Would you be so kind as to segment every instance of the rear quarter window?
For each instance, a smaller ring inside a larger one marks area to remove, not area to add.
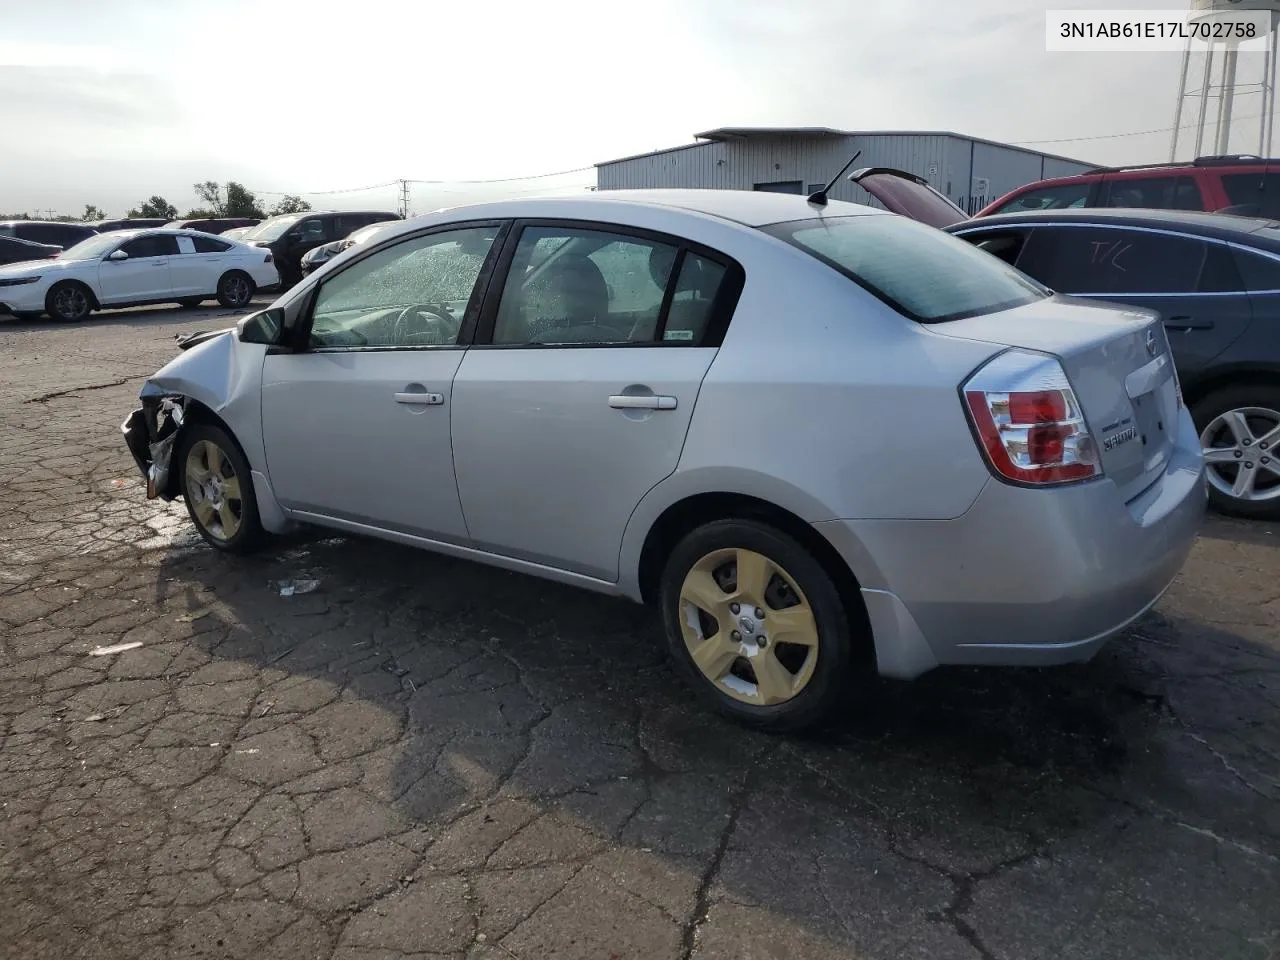
[[[906,316],[919,322],[936,323],[1008,309],[1051,296],[1049,291],[1004,262],[961,239],[900,216],[885,214],[813,219],[771,225],[763,229],[828,264]]]

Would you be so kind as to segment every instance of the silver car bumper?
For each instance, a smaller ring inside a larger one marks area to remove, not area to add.
[[[1107,479],[1056,489],[1023,489],[991,480],[965,515],[950,521],[832,521],[814,524],[842,554],[860,578],[874,634],[879,672],[908,679],[942,664],[1044,666],[1089,660],[1116,633],[1147,611],[1166,590],[1185,562],[1205,513],[1207,493],[1199,442],[1188,412],[1181,411],[1178,440],[1162,478],[1127,505]]]

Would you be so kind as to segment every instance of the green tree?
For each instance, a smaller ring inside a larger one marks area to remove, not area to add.
[[[295,195],[286,195],[270,209],[269,214],[273,216],[306,212],[312,209],[310,203]]]
[[[194,191],[199,199],[205,203],[215,216],[222,216],[225,212],[225,201],[222,194],[221,186],[216,180],[193,184]]]
[[[125,215],[130,218],[162,218],[168,220],[176,219],[178,212],[177,208],[158,195],[153,195],[150,199],[140,204],[137,208],[132,208]]]
[[[188,220],[203,219],[212,219],[217,217],[217,213],[211,209],[205,208],[192,208],[187,211],[183,218]]]
[[[90,204],[86,204],[84,210],[83,221],[101,221],[106,219],[106,213],[95,205]]]
[[[241,184],[234,181],[228,181],[225,186],[215,181],[206,181],[192,185],[196,195],[219,217],[253,217],[260,218],[267,216],[258,205],[256,196]]]
[[[256,196],[242,185],[231,180],[226,185],[225,215],[231,217],[240,217],[263,218],[266,214],[258,205]]]

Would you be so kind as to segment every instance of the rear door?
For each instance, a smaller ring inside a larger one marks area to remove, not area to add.
[[[1220,241],[1156,229],[1117,225],[1056,223],[1037,225],[1015,263],[1018,268],[1057,292],[1149,308],[1161,314],[1177,367],[1184,379],[1192,380],[1244,333],[1252,319],[1252,305],[1228,246]]]
[[[477,546],[496,553],[566,569],[611,582],[617,579],[619,549],[626,523],[644,494],[676,468],[702,381],[714,357],[741,286],[741,268],[728,258],[675,238],[602,223],[529,221],[518,224],[500,263],[482,319],[477,342],[462,361],[453,386],[453,453],[466,524]]]

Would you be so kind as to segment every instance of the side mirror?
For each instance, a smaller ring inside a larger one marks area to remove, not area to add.
[[[268,345],[275,345],[280,342],[284,329],[284,311],[278,308],[269,309],[247,316],[238,323],[238,338],[241,342]]]
[[[121,249],[117,249],[109,254],[106,259],[110,261],[118,262],[126,260],[129,258],[129,254]]]

